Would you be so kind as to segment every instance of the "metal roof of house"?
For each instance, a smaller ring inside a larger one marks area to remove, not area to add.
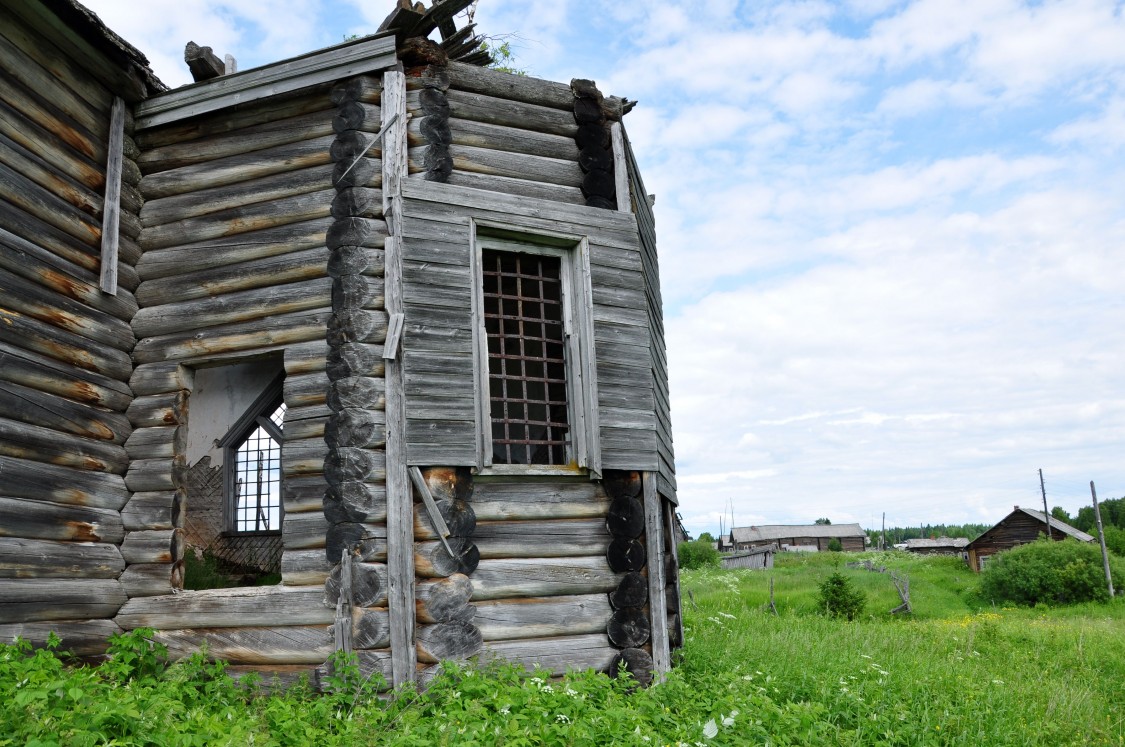
[[[795,537],[814,538],[866,537],[866,534],[859,524],[849,524],[827,525],[823,524],[803,525],[762,525],[746,527],[736,527],[732,529],[733,541],[737,543],[745,542],[768,541]]]

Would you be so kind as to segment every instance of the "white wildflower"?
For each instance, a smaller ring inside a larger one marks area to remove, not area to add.
[[[556,721],[560,723],[571,724],[571,719],[567,715],[563,714],[558,714],[556,717]]]
[[[570,697],[574,697],[578,696],[578,692],[571,688],[572,687],[567,686],[564,691],[564,694]]]
[[[718,734],[718,726],[714,719],[710,719],[703,727],[703,736],[708,739],[713,738]]]
[[[737,619],[735,615],[730,614],[723,612],[720,611],[718,614],[726,618],[731,619]]]
[[[499,713],[503,715],[510,715],[510,705],[506,704],[499,709]]]

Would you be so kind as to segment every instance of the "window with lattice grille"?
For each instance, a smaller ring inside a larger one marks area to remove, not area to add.
[[[282,485],[281,462],[283,435],[282,431],[286,406],[282,400],[281,381],[277,380],[245,413],[222,441],[225,451],[224,455],[226,507],[228,531],[237,534],[251,534],[280,532],[282,516]]]

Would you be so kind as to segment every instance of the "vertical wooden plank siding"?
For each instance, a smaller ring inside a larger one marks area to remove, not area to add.
[[[393,687],[415,679],[416,658],[415,641],[415,592],[413,546],[413,498],[407,470],[405,435],[405,389],[402,355],[385,361],[386,381],[387,456],[386,483],[388,510],[387,516],[390,638]],[[398,120],[385,132],[383,147],[383,189],[384,209],[391,234],[385,242],[385,287],[387,312],[391,314],[403,313],[402,278],[402,203],[400,188],[406,165],[405,77],[400,69],[384,72],[382,110],[384,124],[397,114]]]
[[[102,291],[111,295],[117,295],[117,271],[120,211],[121,180],[123,163],[123,146],[125,118],[125,103],[119,96],[114,98],[111,114],[106,172],[106,185],[103,205],[102,222],[101,263],[100,286]]]
[[[617,210],[623,212],[633,212],[630,199],[628,163],[626,157],[622,125],[619,121],[611,124],[612,149],[613,155]]]
[[[666,607],[666,588],[662,502],[657,490],[655,472],[644,472],[642,480],[645,521],[646,561],[648,578],[653,670],[656,680],[660,682],[671,667],[668,634],[668,621]]]

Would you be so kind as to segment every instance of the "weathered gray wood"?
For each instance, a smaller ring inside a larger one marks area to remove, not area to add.
[[[131,532],[141,530],[169,530],[182,526],[184,504],[187,494],[182,489],[174,491],[148,492],[135,492],[121,511],[121,520],[125,529]]]
[[[321,504],[327,485],[323,474],[311,474],[292,477],[283,481],[283,507],[286,512],[301,513],[305,512],[316,511]]]
[[[125,476],[126,486],[132,491],[137,492],[166,491],[175,490],[179,485],[179,474],[184,470],[184,459],[183,455],[172,458],[140,459],[131,460],[128,471]]]
[[[362,409],[377,410],[385,408],[386,384],[386,379],[382,377],[366,376],[354,376],[335,380],[330,385],[327,398],[327,403],[332,412],[339,412],[350,409]]]
[[[351,100],[347,101],[341,101],[332,119],[332,128],[338,135],[351,131],[361,131],[374,134],[380,130],[381,122],[381,113],[378,105],[373,105],[360,101]]]
[[[348,343],[330,348],[326,364],[326,371],[329,378],[332,382],[352,377],[382,377],[384,373],[383,346],[375,344],[357,343]]]
[[[383,186],[383,164],[381,159],[365,156],[354,160],[343,160],[335,163],[332,176],[332,185],[338,189],[357,188],[379,188]]]
[[[501,176],[569,187],[579,187],[584,179],[576,161],[503,151],[466,145],[450,145],[449,152],[456,170],[496,176]]]
[[[177,454],[182,454],[186,452],[187,440],[186,428],[177,425],[136,428],[125,443],[124,449],[130,459],[150,459],[165,458],[170,459]]]
[[[386,609],[355,607],[352,612],[353,647],[357,649],[381,649],[390,646],[390,634],[389,615]]]
[[[385,255],[383,250],[364,247],[343,247],[333,252],[328,262],[328,271],[330,276],[335,277],[356,274],[371,276],[383,276],[385,272]]]
[[[274,627],[228,628],[194,628],[158,631],[153,639],[168,647],[169,657],[174,660],[188,657],[205,645],[208,657],[236,664],[321,664],[332,651],[331,635],[327,627],[320,625],[279,625]]]
[[[122,382],[91,372],[81,370],[43,355],[0,342],[0,380],[32,388],[42,393],[56,395],[80,402],[120,411],[127,407],[132,398],[127,386]],[[40,422],[35,416],[21,420],[32,423]]]
[[[120,474],[125,470],[129,457],[121,446],[103,441],[62,433],[51,429],[0,417],[0,455],[15,457],[81,469]]]
[[[325,371],[328,348],[327,342],[322,340],[312,340],[305,342],[286,346],[283,358],[283,364],[287,376],[300,376],[315,373],[319,374]]]
[[[656,484],[656,473],[646,471],[643,476],[643,486],[647,564],[647,570],[649,582],[650,616],[652,643],[653,673],[658,682],[663,680],[671,665],[666,607],[666,585],[664,555],[665,533],[663,523],[663,511]]]
[[[463,660],[476,654],[480,651],[482,640],[480,631],[472,623],[464,621],[453,621],[449,622],[418,626],[416,634],[417,657],[420,662],[437,663],[444,660]]]
[[[620,648],[637,648],[649,642],[651,635],[651,630],[648,616],[642,610],[631,607],[624,607],[614,611],[607,625],[607,633],[611,642]],[[663,616],[664,612],[661,608],[658,615]]]
[[[131,563],[120,576],[120,581],[126,593],[129,598],[172,594],[171,574],[173,565],[167,563]]]
[[[348,409],[333,416],[326,426],[324,439],[330,448],[341,446],[368,448],[378,448],[385,445],[386,435],[385,412],[372,410]]]
[[[106,175],[106,189],[103,204],[101,246],[102,265],[100,286],[103,291],[112,295],[116,294],[120,217],[120,188],[122,176],[125,103],[120,97],[114,97],[110,123]]]
[[[452,537],[445,542],[418,542],[414,544],[414,563],[416,575],[425,578],[436,578],[447,577],[455,573],[473,574],[480,562],[479,551],[472,541],[466,538]],[[446,543],[452,552],[446,551]]]
[[[621,575],[610,570],[605,558],[595,557],[572,558],[483,559],[472,576],[474,601],[513,598],[609,593],[619,585]]]
[[[469,188],[508,195],[519,198],[528,198],[577,205],[585,205],[581,191],[577,188],[504,176],[461,171],[453,171],[446,182],[450,185]]]
[[[129,494],[122,476],[52,465],[0,455],[0,472],[3,476],[2,489],[5,496],[108,509],[118,512],[125,504]]]
[[[517,601],[492,601],[475,603],[476,613],[473,622],[480,630],[485,641],[578,635],[604,632],[612,614],[612,610],[604,594],[549,597],[538,599],[524,599]]]
[[[60,640],[59,650],[68,652],[76,657],[85,658],[100,656],[105,653],[109,637],[120,634],[121,630],[111,619],[98,620],[43,622],[23,622],[0,625],[0,640],[11,641],[18,637],[28,641],[37,648],[45,648],[50,635],[55,634]]]
[[[281,562],[281,569],[282,583],[288,586],[320,586],[324,584],[332,570],[333,565],[326,559],[324,550],[318,549],[311,550],[286,550],[282,553]]]
[[[126,596],[120,583],[115,579],[53,579],[49,584],[37,579],[10,579],[0,578],[0,623],[23,623],[50,620],[83,620],[112,617],[126,600]]]
[[[450,117],[447,121],[451,144],[484,148],[512,153],[557,159],[577,163],[579,152],[573,138],[569,137],[537,132],[530,130]],[[412,145],[424,145],[421,121],[411,120],[409,126]]]
[[[495,658],[520,664],[529,669],[539,666],[559,676],[569,671],[591,669],[600,672],[608,671],[618,651],[609,641],[604,633],[583,635],[484,642],[481,659],[487,660]]]
[[[200,46],[189,40],[185,48],[184,60],[192,74],[194,81],[199,82],[215,78],[226,74],[226,68],[223,60],[216,56],[210,46]]]
[[[136,397],[130,405],[126,413],[135,428],[159,427],[174,426],[186,422],[188,394],[183,389],[154,395]]]
[[[0,341],[39,353],[54,359],[122,381],[126,381],[131,373],[131,366],[128,353],[102,345],[93,345],[88,338],[18,312],[0,308]]]
[[[627,648],[620,651],[614,658],[608,671],[612,675],[616,676],[620,669],[626,670],[641,687],[648,687],[653,681],[653,661],[648,652],[640,648]]]
[[[524,482],[503,482],[478,478],[474,482],[472,501],[478,521],[532,520],[541,519],[572,519],[606,517],[611,502],[597,484],[586,480],[576,482],[543,484],[531,484]]]
[[[287,376],[283,386],[283,395],[286,406],[298,408],[325,404],[328,385],[327,375],[322,371],[308,374]]]
[[[125,630],[143,627],[171,630],[198,627],[212,627],[237,628],[275,625],[281,617],[291,625],[330,625],[333,619],[333,611],[322,604],[323,589],[316,587],[292,587],[276,586],[182,592],[168,597],[131,599],[122,607],[115,620]]]
[[[326,136],[281,145],[248,153],[242,153],[147,175],[142,178],[140,188],[145,199],[154,199],[242,182],[283,172],[289,172],[330,163],[329,149],[334,136]]]
[[[130,378],[129,383],[133,393],[137,398],[149,395],[163,394],[180,390],[191,390],[194,385],[194,371],[176,362],[158,362],[138,365]]]
[[[97,542],[116,544],[121,542],[125,535],[121,517],[117,510],[85,507],[80,505],[63,505],[48,502],[9,497],[0,497],[0,536],[60,541]]]
[[[384,289],[384,283],[382,278],[365,276],[360,274],[351,274],[334,278],[332,286],[332,304],[334,310],[355,309],[382,310],[385,304]]]
[[[134,531],[127,533],[121,547],[121,553],[126,562],[130,564],[139,563],[162,563],[169,564],[182,557],[183,535],[182,530],[150,530]]]
[[[604,556],[611,540],[602,521],[598,519],[569,519],[571,520],[478,522],[472,539],[477,545],[482,559],[556,557]]]
[[[379,483],[364,482],[353,480],[344,480],[332,485],[324,494],[323,503],[324,514],[330,523],[352,522],[363,523],[385,523],[387,510],[385,486]]]
[[[351,594],[356,607],[374,607],[386,605],[390,583],[387,564],[379,562],[353,562],[351,570]],[[336,564],[324,586],[324,604],[335,608],[337,602],[340,598],[343,582],[342,564]]]
[[[282,532],[283,536],[283,545],[286,550],[313,549],[325,547],[329,526],[322,512],[313,511],[304,513],[287,513],[283,518]]]
[[[22,313],[48,324],[123,351],[129,350],[134,342],[127,322],[110,314],[93,308],[47,288],[29,284],[25,278],[0,269],[0,294],[5,300],[5,308]]]
[[[470,609],[469,601],[472,595],[473,587],[470,578],[464,574],[456,573],[446,578],[429,581],[419,581],[416,585],[416,619],[423,623],[447,622],[453,620],[465,619]]]
[[[361,102],[373,104],[378,104],[382,93],[383,82],[377,75],[358,75],[335,85],[331,91],[331,99],[334,104],[341,107],[350,102]]]
[[[123,444],[131,431],[128,419],[122,414],[109,412],[80,402],[76,402],[18,384],[0,381],[0,416],[27,423],[39,424],[56,430]],[[76,379],[73,384],[81,390],[82,381]]]
[[[298,251],[323,247],[330,219],[317,219],[254,232],[253,236],[239,235],[205,241],[193,241],[189,243],[157,250],[146,251],[138,262],[138,271],[146,280],[184,275],[188,273],[212,270],[254,260],[261,260]]]
[[[385,481],[388,458],[386,452],[379,450],[370,450],[347,447],[338,447],[328,452],[324,462],[324,473],[329,486],[336,486],[346,481]]]
[[[138,342],[132,355],[139,364],[170,360],[206,359],[213,362],[219,355],[255,349],[262,352],[291,344],[323,339],[324,330],[331,313],[328,309],[316,310],[274,315],[250,321],[146,338]]]
[[[33,89],[19,83],[16,79],[9,77],[5,86],[3,98],[7,104],[35,124],[51,132],[65,133],[66,142],[76,152],[98,163],[105,164],[107,151],[105,137],[107,131],[104,124],[95,131],[70,117],[54,105],[48,105],[34,93]],[[13,60],[15,67],[20,68],[25,75],[35,69],[22,60],[18,61]],[[9,47],[0,45],[0,54]],[[91,120],[88,124],[100,124]],[[81,110],[75,109],[76,115]]]
[[[573,112],[476,93],[451,89],[445,93],[449,105],[450,117],[518,128],[573,138],[578,128],[574,121]],[[407,105],[412,111],[421,110],[421,91],[412,91],[407,93]]]
[[[380,189],[364,187],[347,187],[339,188],[331,206],[331,213],[334,218],[359,217],[371,219],[379,219],[383,218],[382,205],[382,193]]]
[[[435,507],[447,529],[449,535],[461,537],[474,537],[476,526],[476,516],[471,505],[467,501],[440,499],[435,502]],[[438,534],[435,529],[424,504],[415,504],[414,532],[416,539],[438,539]]]
[[[13,537],[0,537],[0,578],[117,578],[126,565],[118,549],[114,544],[83,542],[64,542]]]
[[[380,343],[384,341],[388,322],[387,312],[378,310],[348,309],[334,313],[328,325],[327,338],[330,346],[336,347],[348,343]]]

